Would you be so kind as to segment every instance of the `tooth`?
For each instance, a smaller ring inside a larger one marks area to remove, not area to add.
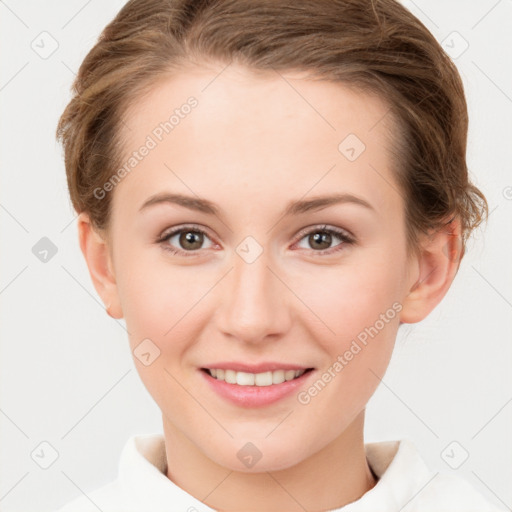
[[[259,386],[269,386],[273,384],[273,378],[271,370],[266,372],[255,374],[255,384]]]
[[[236,384],[246,386],[250,385],[254,385],[255,377],[255,375],[251,373],[241,372],[236,372]]]
[[[284,376],[286,381],[289,381],[295,378],[295,370],[287,370],[286,372],[285,370]]]
[[[225,374],[224,379],[227,383],[236,384],[236,374],[237,372],[233,370],[225,370]]]
[[[283,370],[269,371],[256,374],[245,372],[238,372],[234,370],[214,369],[209,369],[210,375],[218,380],[223,380],[228,383],[246,386],[269,386],[273,384],[280,384],[286,381],[289,381],[299,377],[304,374],[306,370]]]
[[[279,384],[285,381],[285,374],[284,370],[277,370],[272,373],[272,383],[275,384]]]

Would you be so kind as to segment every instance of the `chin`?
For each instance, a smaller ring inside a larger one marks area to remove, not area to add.
[[[248,473],[252,473],[273,472],[287,469],[300,463],[309,454],[304,454],[296,448],[300,444],[289,439],[285,445],[280,438],[276,436],[274,440],[254,438],[252,441],[246,439],[242,441],[236,440],[232,440],[229,446],[219,454],[212,453],[207,455],[215,462],[233,471]],[[234,453],[234,457],[230,455],[230,453]]]

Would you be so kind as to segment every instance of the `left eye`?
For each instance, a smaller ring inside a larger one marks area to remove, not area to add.
[[[345,244],[353,244],[354,242],[353,238],[343,230],[322,226],[311,229],[305,233],[300,233],[304,236],[298,241],[306,240],[306,242],[311,247],[318,249],[312,252],[322,254],[334,252],[341,250]],[[330,247],[331,244],[336,238],[342,241],[334,247]]]

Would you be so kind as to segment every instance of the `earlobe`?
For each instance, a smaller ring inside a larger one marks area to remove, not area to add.
[[[463,253],[460,219],[454,218],[440,229],[424,237],[421,243],[421,250],[414,262],[416,270],[414,282],[410,284],[403,302],[403,308],[400,315],[400,322],[405,323],[415,323],[424,319],[440,302],[447,292],[458,270]]]
[[[78,234],[80,247],[86,261],[93,284],[97,292],[108,309],[107,313],[114,318],[122,318],[123,316],[118,295],[118,291],[109,248],[106,237],[95,230],[87,213],[82,212],[78,217]]]

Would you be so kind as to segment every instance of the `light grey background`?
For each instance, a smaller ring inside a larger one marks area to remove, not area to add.
[[[1,232],[0,303],[1,352],[0,363],[1,406],[0,411],[0,511],[50,511],[82,493],[86,493],[116,478],[119,454],[129,435],[161,431],[160,412],[138,378],[129,350],[123,322],[108,318],[92,285],[78,245],[75,217],[68,200],[61,149],[53,139],[57,120],[68,101],[70,84],[81,62],[103,28],[124,4],[123,0],[14,1],[0,0],[0,44],[2,49],[0,83],[0,156],[1,160],[0,215]],[[453,285],[442,303],[420,324],[403,326],[389,370],[367,409],[366,441],[411,438],[433,470],[461,475],[497,505],[512,507],[512,414],[511,329],[512,307],[511,224],[512,216],[512,30],[512,2],[508,0],[457,1],[409,0],[403,2],[452,53],[465,83],[470,112],[468,159],[471,176],[488,197],[491,213],[488,225],[476,233]],[[57,247],[57,253],[44,264],[31,250],[45,236]],[[51,448],[41,442],[48,442],[59,456],[47,470],[39,465],[51,462]],[[462,459],[466,450],[470,457],[457,469],[453,469]],[[59,45],[52,55],[45,55],[55,44]],[[453,440],[445,456],[440,455]]]

